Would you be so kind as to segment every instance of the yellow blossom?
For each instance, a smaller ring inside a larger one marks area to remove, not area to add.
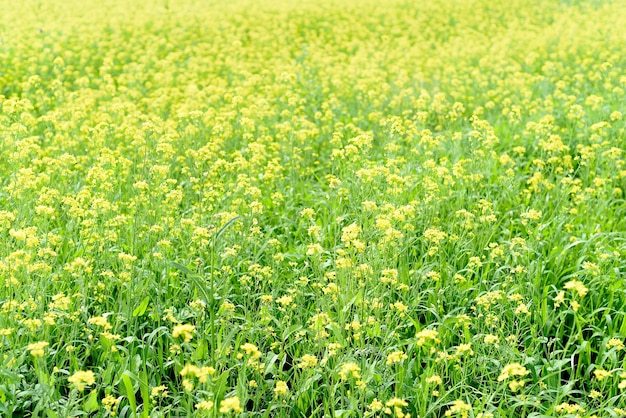
[[[185,342],[189,342],[193,338],[193,334],[195,331],[196,327],[192,325],[188,324],[181,324],[175,326],[172,332],[172,336],[175,338],[182,337]]]
[[[209,400],[203,400],[205,401],[201,401],[194,405],[197,410],[203,410],[207,411],[213,409],[214,404],[215,403]]]
[[[262,355],[261,351],[259,350],[257,346],[251,343],[245,343],[240,346],[241,350],[245,352],[245,354],[250,356],[255,359],[259,359]]]
[[[340,369],[339,374],[342,380],[347,380],[351,377],[356,379],[360,379],[360,367],[356,363],[352,362],[348,362],[341,365]]]
[[[389,354],[387,357],[386,364],[389,365],[400,363],[408,358],[408,356],[402,351],[393,351],[395,352]]]
[[[565,284],[564,288],[567,290],[571,290],[575,292],[579,297],[583,297],[587,294],[588,290],[588,288],[581,282],[577,280],[570,280]]]
[[[577,404],[561,403],[555,407],[555,411],[558,413],[562,413],[563,412],[569,414],[584,413],[585,409],[581,407],[581,406]]]
[[[297,366],[299,368],[305,369],[306,368],[312,368],[316,366],[318,362],[317,357],[313,356],[314,355],[304,354],[300,359],[300,361]]]
[[[239,398],[236,396],[225,398],[220,404],[219,413],[226,414],[232,412],[237,414],[243,412]]]
[[[166,389],[166,386],[162,385],[161,386],[157,386],[152,388],[151,391],[151,397],[155,398],[158,397],[167,397],[168,393]]]
[[[435,343],[439,343],[440,341],[438,337],[438,333],[437,330],[433,330],[425,329],[416,334],[417,343],[418,347],[424,345],[427,341],[431,341]]]
[[[43,357],[44,355],[44,350],[49,344],[48,342],[42,341],[40,342],[32,343],[27,346],[27,349],[33,357]]]
[[[433,375],[425,379],[426,383],[435,384],[435,385],[439,385],[443,383],[443,381],[441,377],[437,375]]]
[[[91,371],[76,371],[73,375],[68,378],[68,381],[76,387],[79,392],[82,392],[87,385],[91,385],[95,383],[95,374]]]
[[[500,382],[510,378],[510,377],[517,376],[523,377],[530,373],[526,368],[519,363],[511,363],[504,366],[497,380]]]
[[[285,396],[289,393],[289,389],[286,382],[282,381],[278,380],[280,381],[277,381],[275,386],[274,391],[276,397]]]
[[[468,418],[469,414],[472,410],[472,406],[468,404],[461,400],[455,400],[450,407],[444,414],[449,417],[458,414],[462,418]]]
[[[606,349],[610,349],[614,348],[618,351],[620,351],[624,349],[624,344],[622,340],[618,338],[612,338],[607,342],[606,347]]]
[[[594,371],[594,375],[598,381],[600,381],[608,377],[612,376],[611,372],[601,369],[597,369],[595,370]]]

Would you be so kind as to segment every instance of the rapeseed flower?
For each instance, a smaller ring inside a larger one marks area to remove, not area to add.
[[[289,389],[287,383],[280,380],[276,382],[274,390],[275,396],[278,397],[284,396],[288,395],[289,391]]]
[[[173,328],[172,335],[175,339],[176,338],[182,337],[185,342],[190,342],[193,337],[196,327],[192,325],[188,324],[181,324],[177,325]]]
[[[459,399],[454,401],[447,411],[445,412],[445,416],[449,417],[454,415],[458,415],[462,418],[469,418],[469,413],[473,410],[472,406]]]
[[[226,398],[220,402],[219,412],[223,414],[234,413],[238,414],[244,411],[241,406],[241,402],[237,396]]]
[[[360,379],[360,373],[361,369],[356,363],[352,362],[347,362],[340,366],[339,374],[342,380],[348,380],[349,378]]]
[[[45,347],[49,346],[49,343],[44,341],[33,343],[27,346],[27,349],[33,357],[43,357],[44,355],[44,351]]]
[[[316,366],[318,362],[317,357],[309,354],[306,354],[301,357],[297,367],[302,369],[311,368],[315,367]]]
[[[588,290],[588,288],[581,282],[577,280],[570,280],[565,284],[564,288],[567,290],[571,290],[576,293],[579,297],[583,297],[587,294]]]
[[[206,411],[212,410],[214,406],[214,402],[209,400],[203,400],[194,405],[197,410]]]
[[[83,392],[85,387],[91,385],[95,383],[95,374],[91,371],[76,371],[73,375],[68,378],[68,381],[74,385],[79,392]]]
[[[387,357],[386,364],[388,365],[392,365],[397,363],[401,363],[409,357],[402,351],[393,351],[395,352],[389,354]]]

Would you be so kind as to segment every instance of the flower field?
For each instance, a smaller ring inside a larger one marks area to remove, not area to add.
[[[391,418],[586,417],[626,417],[626,1],[348,0],[148,0],[142,1],[0,0],[0,417],[387,417]]]

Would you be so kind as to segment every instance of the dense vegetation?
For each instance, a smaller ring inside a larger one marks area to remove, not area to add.
[[[416,417],[626,416],[626,201],[626,1],[341,0],[157,1],[0,0],[0,416],[73,416]]]

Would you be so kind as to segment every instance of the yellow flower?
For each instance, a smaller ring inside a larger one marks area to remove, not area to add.
[[[408,406],[408,403],[405,401],[401,399],[397,398],[392,398],[385,403],[385,406],[390,407],[404,407]]]
[[[312,218],[315,216],[315,210],[311,208],[303,208],[305,209],[301,210],[300,214],[302,217],[311,219]]]
[[[44,350],[49,344],[48,342],[42,341],[43,342],[38,342],[30,344],[27,346],[27,350],[29,350],[31,355],[34,357],[43,357],[44,355]]]
[[[606,349],[610,349],[614,348],[618,351],[620,351],[624,349],[624,344],[622,340],[618,338],[612,338],[607,342],[606,347]]]
[[[206,401],[202,401],[196,404],[195,407],[198,410],[207,410],[207,411],[212,409],[215,403],[209,400],[204,400]]]
[[[287,383],[281,380],[277,381],[274,389],[275,395],[277,397],[281,396],[285,396],[287,395],[289,391]]]
[[[438,337],[438,333],[437,330],[433,330],[425,329],[416,334],[417,341],[417,345],[420,346],[424,345],[427,341],[432,341],[435,343],[439,343],[440,341]]]
[[[386,364],[389,365],[400,363],[407,359],[408,357],[404,352],[400,351],[396,351],[392,353],[390,353],[387,357]]]
[[[461,400],[455,400],[450,408],[445,412],[445,416],[449,417],[455,414],[459,414],[463,418],[468,418],[469,414],[472,410],[472,406],[468,404]]]
[[[182,336],[185,342],[189,342],[193,338],[193,334],[195,331],[196,327],[192,325],[188,324],[181,324],[175,326],[173,330],[172,335],[175,339]]]
[[[311,255],[316,255],[322,253],[324,250],[322,246],[319,244],[315,243],[313,244],[309,244],[307,247],[306,255],[313,256]]]
[[[101,401],[106,411],[114,411],[118,406],[120,402],[120,399],[115,397],[111,395],[107,395]]]
[[[583,297],[587,294],[588,290],[588,288],[581,282],[577,280],[572,280],[565,283],[564,288],[567,290],[572,290],[577,293],[579,297]]]
[[[525,381],[521,380],[513,380],[508,383],[508,385],[509,389],[513,392],[515,392],[525,386]]]
[[[110,330],[112,327],[108,322],[107,318],[103,316],[99,316],[95,317],[91,317],[88,321],[88,323],[94,325],[102,327],[105,330]]]
[[[467,343],[469,344],[461,344],[457,347],[455,355],[459,356],[466,353],[469,355],[473,355],[474,353],[471,347],[471,343]]]
[[[530,372],[526,368],[519,363],[512,363],[507,365],[502,369],[501,373],[498,378],[498,382],[500,382],[514,376],[525,376]]]
[[[353,224],[347,226],[342,229],[342,234],[341,241],[348,247],[355,243],[356,239],[361,231],[361,227],[355,223],[351,223]]]
[[[591,399],[595,399],[603,397],[602,396],[601,392],[600,392],[596,390],[591,390],[590,394],[588,395]]]
[[[560,290],[556,297],[554,297],[554,306],[555,308],[560,306],[563,302],[564,303],[565,296],[565,292]]]
[[[435,227],[432,227],[424,231],[423,235],[426,241],[433,244],[437,245],[447,237],[447,234],[444,232]]]
[[[595,371],[594,369],[594,374],[597,380],[600,381],[608,377],[612,376],[612,373],[605,370],[600,369],[596,369]]]
[[[220,403],[219,413],[226,414],[231,412],[238,413],[243,412],[240,402],[239,398],[237,396],[233,396],[225,399]]]
[[[520,216],[523,218],[532,220],[536,221],[540,219],[542,217],[542,213],[543,212],[532,209],[531,209],[526,212],[522,213]]]
[[[384,409],[384,413],[391,414],[391,408],[393,408],[393,415],[397,418],[410,418],[410,414],[406,414],[402,411],[402,407],[408,406],[407,402],[399,398],[392,398],[385,403],[386,408]]]
[[[383,403],[379,400],[375,398],[368,406],[371,411],[374,412],[380,411],[383,407]]]
[[[251,343],[246,343],[242,345],[241,344],[240,349],[244,351],[246,355],[248,355],[255,359],[259,359],[262,355],[261,351],[259,350],[257,346]]]
[[[190,392],[194,389],[194,385],[192,381],[188,379],[184,378],[182,382],[182,385],[185,391]]]
[[[91,371],[78,371],[68,378],[68,381],[73,384],[74,384],[78,391],[81,392],[83,391],[86,385],[91,385],[95,383],[95,374]]]
[[[522,314],[530,315],[530,313],[527,305],[523,303],[519,303],[514,313],[517,315]]]
[[[360,379],[360,367],[356,363],[352,362],[348,362],[341,365],[340,369],[339,374],[342,380],[347,380],[351,377],[356,379]]]
[[[155,398],[158,397],[167,397],[168,393],[166,389],[166,386],[162,385],[161,386],[157,386],[152,388],[151,391],[151,397]]]
[[[185,377],[189,375],[194,376],[198,379],[200,383],[206,383],[208,380],[208,376],[211,376],[216,373],[214,368],[209,366],[200,367],[193,365],[188,364],[183,367],[180,373],[181,376]]]
[[[443,383],[441,382],[443,382],[441,377],[437,375],[433,375],[425,379],[426,383],[434,384],[438,385]]]
[[[581,407],[582,406],[575,404],[563,403],[555,407],[555,411],[558,413],[564,412],[568,414],[584,413],[585,409]]]
[[[497,344],[499,341],[499,337],[495,335],[487,334],[484,338],[484,343],[489,344]]]
[[[288,295],[284,295],[276,300],[276,302],[284,306],[285,307],[289,307],[293,302],[293,297]]]
[[[304,354],[300,359],[300,363],[296,366],[299,368],[305,369],[306,368],[312,368],[316,366],[318,362],[317,357],[313,356],[314,355]]]

